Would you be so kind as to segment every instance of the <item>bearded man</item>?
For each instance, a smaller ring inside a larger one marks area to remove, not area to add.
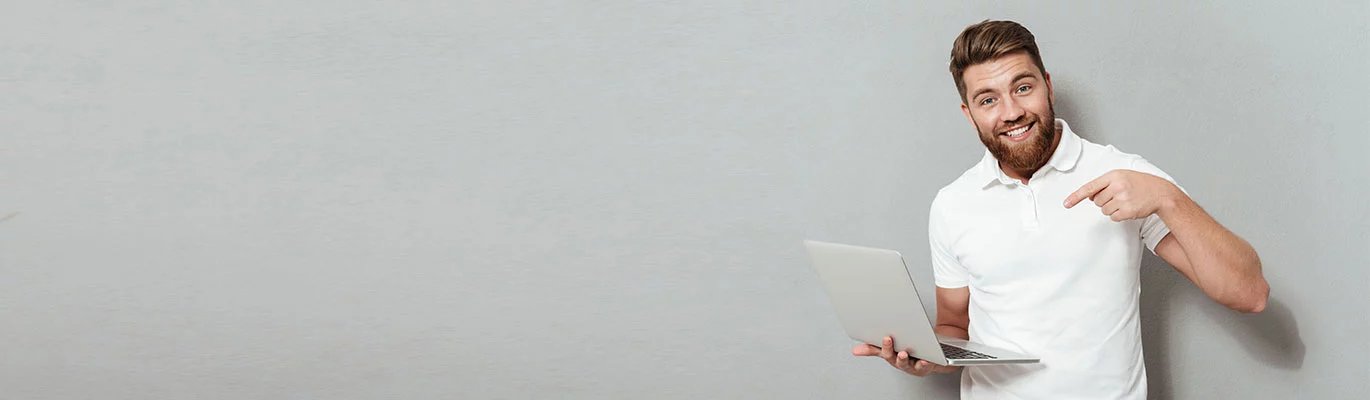
[[[960,108],[987,149],[981,161],[939,191],[930,208],[929,237],[937,294],[936,333],[1037,356],[1041,363],[964,367],[960,390],[964,399],[1146,399],[1146,377],[1139,323],[1139,268],[1143,247],[1157,254],[1216,301],[1238,312],[1257,313],[1264,309],[1270,291],[1254,248],[1207,215],[1168,175],[1142,157],[1088,141],[1076,135],[1065,121],[1055,117],[1053,87],[1031,32],[1012,21],[987,21],[967,27],[953,43],[950,70],[961,98]],[[857,345],[854,356],[880,357],[894,367],[916,376],[957,372],[961,367],[942,366],[911,358],[888,336],[882,346]]]

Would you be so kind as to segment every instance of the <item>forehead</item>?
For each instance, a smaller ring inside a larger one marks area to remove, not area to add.
[[[988,61],[973,65],[965,69],[963,73],[963,79],[968,93],[973,93],[982,88],[992,88],[1010,85],[1015,77],[1025,74],[1041,79],[1042,74],[1029,55],[1024,52],[1017,52]]]

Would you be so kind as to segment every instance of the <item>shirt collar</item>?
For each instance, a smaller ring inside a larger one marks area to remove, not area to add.
[[[1048,167],[1060,171],[1070,171],[1078,162],[1082,148],[1081,138],[1075,134],[1064,120],[1058,118],[1054,121],[1061,126],[1061,139],[1056,150],[1051,158],[1043,169]],[[986,187],[995,182],[999,182],[1003,184],[1013,184],[1017,181],[1008,176],[1000,169],[998,161],[987,148],[980,162],[980,179],[984,181],[982,188]]]

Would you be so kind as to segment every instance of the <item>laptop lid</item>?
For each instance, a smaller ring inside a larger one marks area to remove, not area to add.
[[[901,254],[897,251],[807,240],[804,243],[822,283],[848,336],[852,339],[876,346],[882,346],[884,336],[893,336],[896,350],[907,350],[911,356],[942,365],[948,364],[933,328],[932,321],[926,313]]]

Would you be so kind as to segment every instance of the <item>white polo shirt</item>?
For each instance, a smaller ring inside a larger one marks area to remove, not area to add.
[[[1139,325],[1139,267],[1144,243],[1150,251],[1170,231],[1157,216],[1114,223],[1089,199],[1068,210],[1062,205],[1066,197],[1086,183],[1114,169],[1131,169],[1174,180],[1141,157],[1087,141],[1074,134],[1063,120],[1057,119],[1062,138],[1048,164],[1034,174],[1026,186],[1004,174],[988,150],[981,161],[939,192],[931,206],[929,232],[936,286],[948,288],[970,287],[969,333],[972,340],[1040,357],[1041,364],[964,367],[961,384],[962,399],[1146,399],[1146,379]]]

